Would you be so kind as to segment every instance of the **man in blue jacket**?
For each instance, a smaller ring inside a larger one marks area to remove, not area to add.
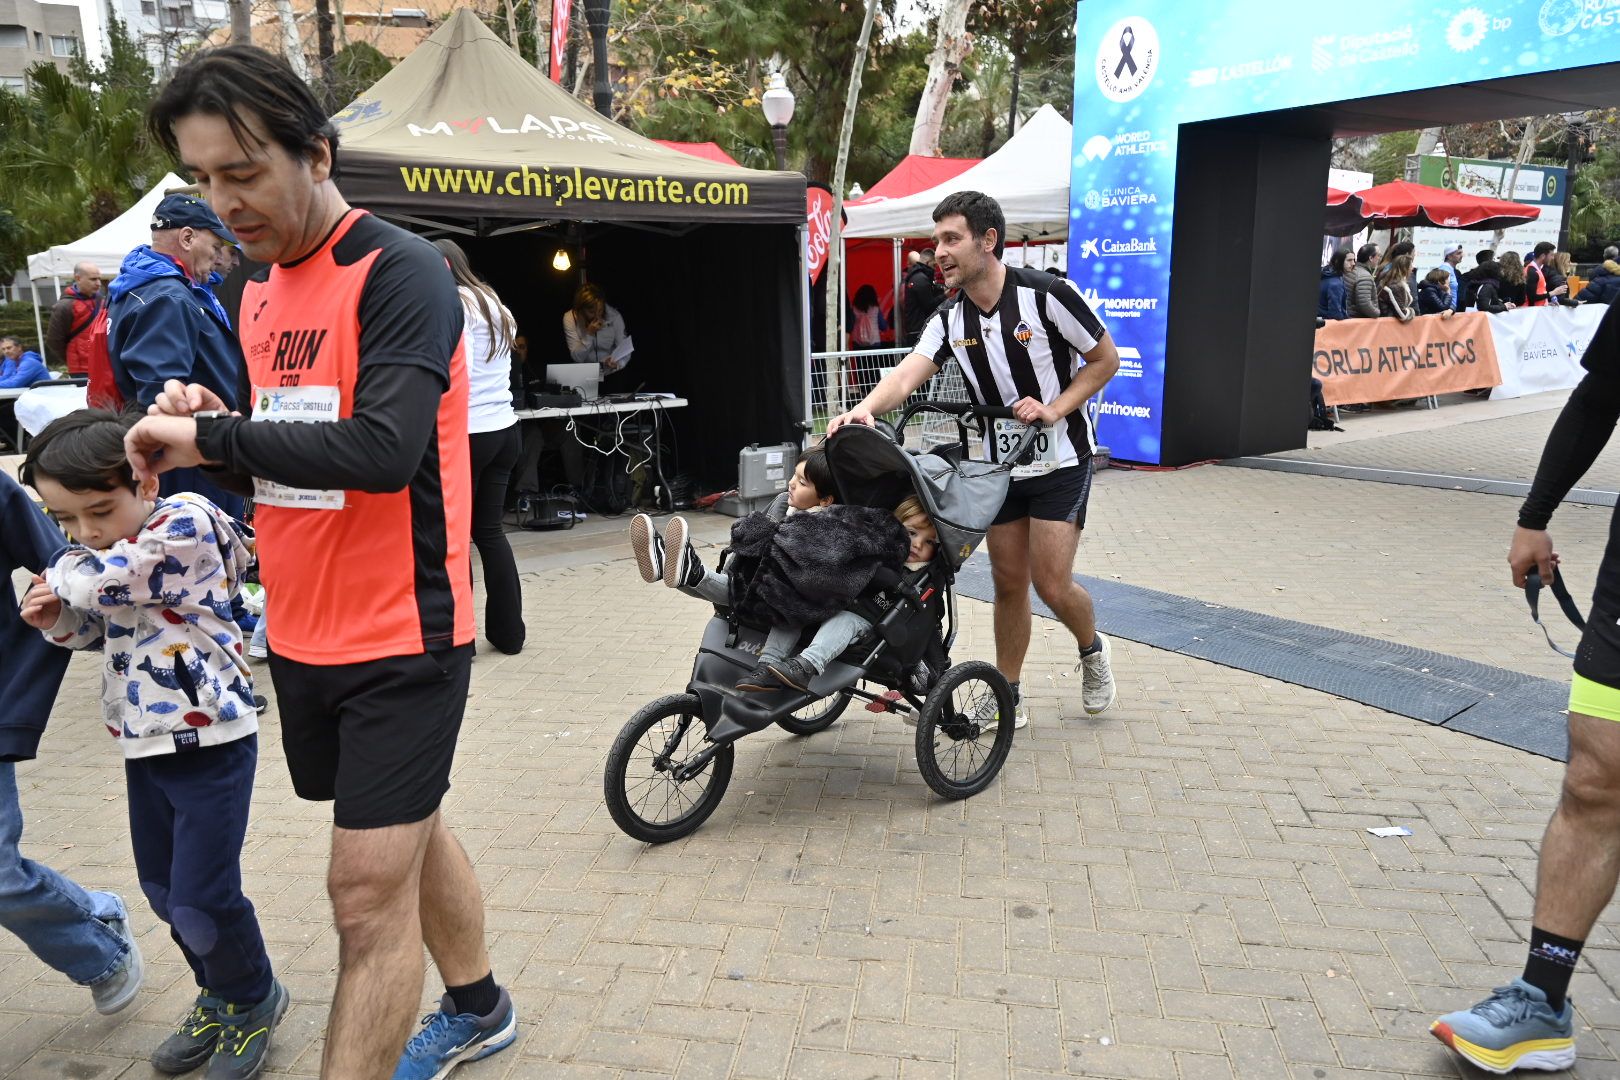
[[[8,335],[0,338],[0,389],[26,388],[36,382],[50,380],[53,376],[38,353],[32,350],[25,350],[16,336]]]
[[[17,762],[33,759],[71,653],[55,647],[20,619],[11,581],[13,571],[23,567],[37,575],[66,540],[11,477],[0,472],[0,926],[16,936],[45,963],[91,991],[98,1012],[114,1013],[132,1002],[142,982],[143,964],[123,902],[116,894],[87,891],[55,871],[21,856],[19,846],[23,823],[15,771]]]
[[[151,243],[135,249],[123,261],[118,276],[108,290],[108,353],[116,382],[126,402],[138,405],[143,414],[170,379],[202,384],[217,394],[231,410],[239,409],[245,366],[240,346],[226,314],[208,286],[220,247],[238,242],[204,201],[191,195],[172,194],[158,204],[151,223]],[[242,496],[226,491],[200,470],[186,469],[164,474],[161,495],[189,491],[204,495],[232,516],[240,519],[245,505]]]

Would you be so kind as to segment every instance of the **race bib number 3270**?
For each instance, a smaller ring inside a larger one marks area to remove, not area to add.
[[[1050,429],[1042,429],[1034,438],[1034,454],[1032,460],[1013,469],[1011,475],[1016,478],[1043,474],[1057,467],[1058,447]],[[1028,425],[1016,419],[996,419],[991,430],[996,459],[1005,462],[1019,447],[1028,429]]]

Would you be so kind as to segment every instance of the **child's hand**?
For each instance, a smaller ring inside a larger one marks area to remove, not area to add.
[[[22,602],[19,613],[22,620],[30,626],[40,630],[48,630],[54,626],[60,616],[62,605],[60,600],[49,588],[42,577],[36,574],[32,578],[32,583]]]

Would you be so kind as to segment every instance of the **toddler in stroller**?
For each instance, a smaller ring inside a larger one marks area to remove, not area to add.
[[[850,604],[876,579],[893,580],[903,571],[920,571],[933,557],[938,546],[937,532],[918,498],[906,497],[889,518],[870,508],[833,505],[831,487],[822,446],[807,449],[795,470],[783,508],[780,502],[735,524],[726,570],[708,570],[688,540],[687,521],[672,517],[661,537],[646,514],[634,517],[629,533],[643,581],[662,581],[721,608],[734,608],[740,619],[770,626],[757,663],[735,685],[743,693],[809,692],[811,681],[874,624]],[[818,625],[805,649],[791,656],[805,626]],[[806,516],[778,529],[789,517],[827,512],[813,520]]]
[[[980,661],[949,664],[956,623],[953,575],[978,544],[1005,497],[1009,465],[965,460],[969,441],[920,454],[872,428],[846,427],[825,442],[826,485],[803,486],[821,468],[812,450],[788,494],[795,521],[753,515],[734,524],[730,561],[709,572],[690,548],[683,519],[671,519],[660,536],[645,517],[632,522],[632,540],[643,579],[659,580],[716,604],[685,691],[645,705],[620,731],[604,771],[604,797],[619,828],[637,839],[657,844],[688,835],[716,809],[729,782],[737,739],[775,724],[802,736],[828,728],[852,698],[867,700],[871,711],[915,720],[914,744],[919,771],[930,788],[948,798],[966,798],[988,787],[1005,761],[1013,741],[1014,705],[1010,684],[993,665]],[[827,562],[829,553],[793,543],[794,536],[815,536],[841,518],[856,522],[836,560],[836,576],[799,562]],[[824,637],[796,656],[804,627],[818,624]],[[978,406],[940,406],[960,418]]]

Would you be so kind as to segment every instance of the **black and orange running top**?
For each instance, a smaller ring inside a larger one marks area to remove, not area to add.
[[[473,641],[475,630],[470,581],[471,482],[467,432],[468,381],[462,345],[462,307],[443,256],[426,241],[357,209],[349,211],[317,250],[294,263],[273,265],[246,285],[238,325],[252,387],[252,418],[219,420],[203,439],[202,451],[230,471],[254,477],[261,576],[270,598],[269,642],[275,653],[306,664],[339,665],[443,649]]]

